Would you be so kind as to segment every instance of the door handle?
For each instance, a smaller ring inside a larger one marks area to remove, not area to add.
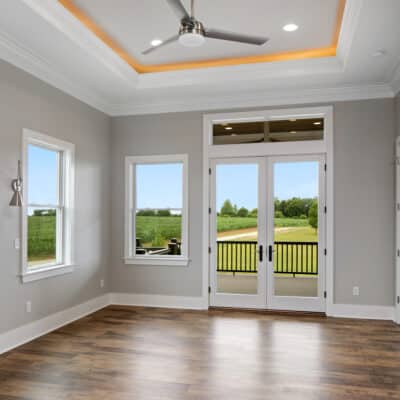
[[[262,262],[263,260],[263,246],[261,245],[259,245],[259,261]]]
[[[268,258],[269,262],[272,262],[273,256],[273,245],[269,245],[268,250]]]

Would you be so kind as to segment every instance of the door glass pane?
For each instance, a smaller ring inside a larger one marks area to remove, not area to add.
[[[60,152],[29,144],[28,147],[28,166],[27,170],[28,174],[28,203],[38,205],[54,205],[58,204],[59,194],[58,178],[59,176],[59,153]]]
[[[182,241],[182,218],[183,196],[183,163],[164,163],[160,164],[136,164],[136,254],[146,256],[162,256],[181,255]]]
[[[258,223],[257,219],[258,209],[258,164],[222,164],[216,166],[216,184],[217,230],[216,257],[217,291],[221,293],[252,294],[258,294]]]
[[[307,119],[294,119],[267,121],[215,124],[213,127],[213,145],[235,144],[258,143],[268,142],[273,143],[299,141],[322,140],[324,135],[324,120],[321,118],[309,118]]]
[[[279,296],[318,297],[318,198],[319,190],[318,186],[319,168],[319,163],[315,161],[306,162],[276,162],[273,167],[274,181],[274,254],[273,258],[274,264],[274,295]]]
[[[57,209],[34,208],[28,207],[28,223],[27,227],[28,237],[28,268],[43,267],[49,265],[55,265],[57,257],[56,251],[57,235]]]

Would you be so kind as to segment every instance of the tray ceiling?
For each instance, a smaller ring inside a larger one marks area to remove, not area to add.
[[[342,19],[346,0],[305,0],[301,1],[283,0],[254,0],[247,2],[247,9],[243,13],[243,0],[197,0],[195,10],[196,18],[209,27],[253,35],[266,36],[270,39],[263,47],[212,39],[207,39],[203,46],[195,48],[186,48],[175,42],[147,55],[141,54],[150,44],[153,39],[165,39],[177,33],[179,28],[179,21],[169,7],[166,1],[154,0],[120,0],[111,2],[107,0],[58,0],[75,17],[139,73],[154,72],[257,63],[335,56]],[[295,32],[286,32],[281,28],[288,23],[296,23],[300,28]],[[183,0],[184,5],[189,9],[189,0]]]

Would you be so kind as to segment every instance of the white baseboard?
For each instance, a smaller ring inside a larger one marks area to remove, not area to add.
[[[98,297],[81,304],[56,313],[36,321],[27,324],[7,332],[0,334],[0,354],[5,352],[46,334],[72,322],[88,315],[110,304],[110,298],[109,294],[105,294],[105,295]]]
[[[208,309],[208,301],[202,297],[171,296],[143,294],[119,293],[109,293],[63,311],[59,312],[4,333],[0,335],[0,354],[10,350],[43,335],[59,328],[109,305],[121,305],[185,309],[202,310]],[[385,320],[395,320],[395,306],[377,306],[342,304],[333,304],[326,315],[333,317]]]
[[[327,315],[331,317],[345,318],[366,319],[384,320],[388,320],[395,321],[395,307],[391,306],[379,306],[365,305],[343,304],[333,304],[328,311]]]
[[[201,297],[172,296],[164,295],[138,294],[124,293],[110,293],[110,302],[114,305],[126,305],[135,306],[154,307],[171,308],[190,309],[199,310],[208,309],[208,303]]]

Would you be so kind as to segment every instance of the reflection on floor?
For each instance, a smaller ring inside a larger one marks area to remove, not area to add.
[[[316,297],[318,294],[318,281],[316,276],[298,276],[294,277],[290,275],[275,275],[275,295],[280,296],[289,296]],[[253,294],[257,293],[257,274],[246,274],[218,273],[217,282],[217,289],[219,293]]]
[[[0,399],[5,400],[286,400],[369,400],[400,399],[400,328],[390,321],[353,320],[307,315],[289,315],[274,313],[221,310],[197,311],[133,307],[110,306],[0,356]]]

